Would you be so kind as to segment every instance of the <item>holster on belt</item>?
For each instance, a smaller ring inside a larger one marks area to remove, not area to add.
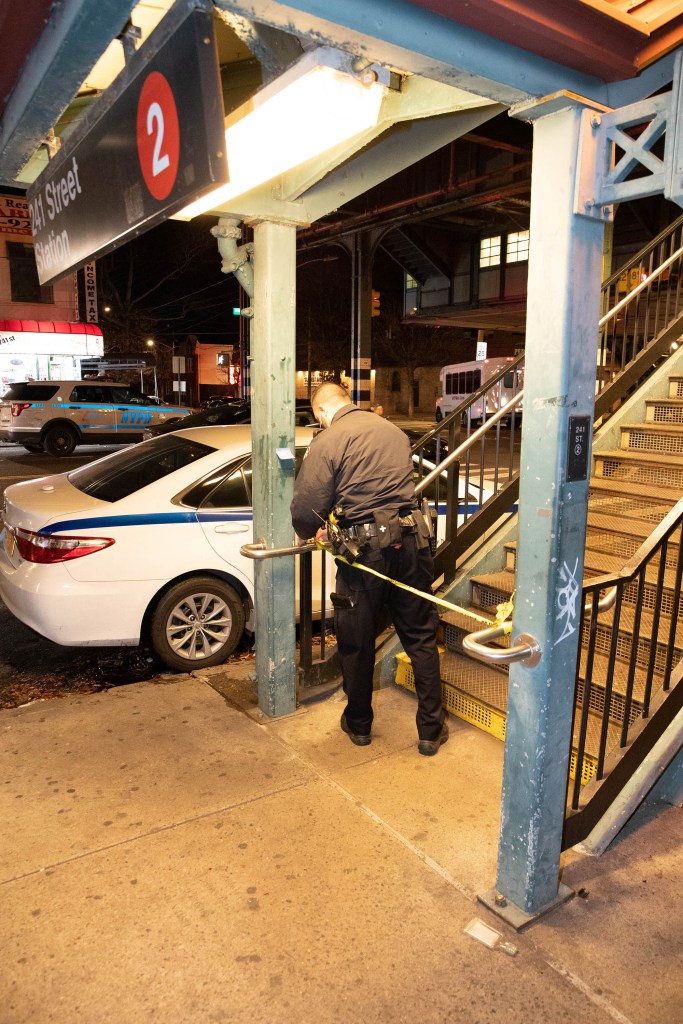
[[[420,509],[415,509],[412,513],[416,529],[415,528],[416,544],[418,549],[422,550],[429,547],[432,534],[431,525],[427,520]]]

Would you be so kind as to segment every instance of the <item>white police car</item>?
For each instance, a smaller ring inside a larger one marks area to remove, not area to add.
[[[111,381],[94,379],[83,381],[25,381],[12,384],[0,401],[0,440],[22,444],[30,452],[46,451],[53,456],[69,456],[78,444],[128,444],[142,439],[143,431],[151,426],[180,420],[191,412],[191,408],[162,405],[130,387]]]
[[[74,471],[15,484],[6,489],[0,536],[0,597],[13,615],[40,634],[61,645],[115,646],[136,645],[146,640],[165,664],[182,672],[223,662],[235,648],[246,627],[253,628],[253,562],[240,554],[240,547],[252,540],[251,473],[251,433],[249,425],[179,430],[111,454]],[[314,433],[310,428],[297,429],[297,456],[301,458]]]

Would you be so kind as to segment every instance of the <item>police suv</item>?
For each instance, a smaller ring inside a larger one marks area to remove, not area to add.
[[[179,420],[191,412],[191,408],[153,404],[147,396],[125,385],[97,380],[75,381],[53,381],[19,381],[11,385],[0,401],[0,441],[21,443],[29,452],[45,451],[54,456],[69,456],[78,444],[126,444],[141,440],[144,429],[152,425]]]

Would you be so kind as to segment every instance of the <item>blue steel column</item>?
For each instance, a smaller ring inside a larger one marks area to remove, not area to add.
[[[541,662],[533,669],[518,663],[510,667],[496,904],[511,903],[525,915],[537,916],[559,900],[559,869],[569,756],[586,524],[589,459],[585,479],[567,483],[569,417],[588,416],[588,439],[592,430],[604,223],[573,214],[580,116],[579,105],[547,113],[537,107],[521,115],[534,122],[526,351],[514,632],[536,636],[542,650]],[[503,914],[516,923],[511,912]]]
[[[294,454],[296,229],[290,225],[262,222],[254,226],[254,313],[251,336],[251,354],[254,539],[265,538],[267,548],[289,546],[294,542],[289,508],[293,492],[294,464],[286,458],[286,448]],[[293,712],[296,707],[295,569],[292,556],[254,562],[256,607],[256,668],[260,711],[268,716],[279,716]]]

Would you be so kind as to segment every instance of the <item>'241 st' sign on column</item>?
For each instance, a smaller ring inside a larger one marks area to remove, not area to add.
[[[176,4],[106,92],[28,191],[29,208],[39,280],[46,285],[158,224],[227,178],[222,94],[210,7],[202,0]]]

